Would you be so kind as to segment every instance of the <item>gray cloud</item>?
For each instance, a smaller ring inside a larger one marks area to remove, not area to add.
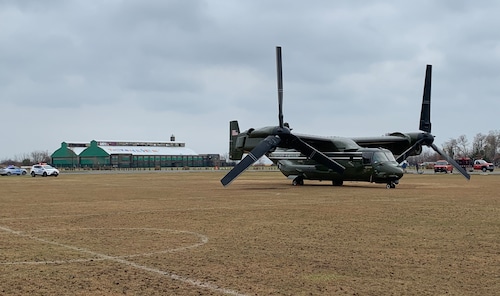
[[[0,127],[0,159],[36,150],[55,150],[62,141],[89,141],[93,139],[126,140],[165,140],[172,134],[199,153],[225,153],[227,149],[227,125],[229,120],[239,118],[242,128],[276,124],[277,100],[274,47],[283,46],[285,101],[285,118],[298,132],[347,136],[379,135],[393,131],[412,131],[417,130],[425,64],[434,64],[433,107],[433,127],[439,143],[465,133],[471,141],[476,133],[499,129],[494,121],[472,120],[471,108],[482,108],[493,113],[498,109],[500,49],[497,33],[499,4],[492,1],[473,3],[466,1],[427,1],[404,3],[397,1],[314,1],[304,2],[274,1],[119,1],[0,1],[0,109],[4,115],[14,114],[24,120]],[[49,118],[47,122],[34,122],[34,118]]]

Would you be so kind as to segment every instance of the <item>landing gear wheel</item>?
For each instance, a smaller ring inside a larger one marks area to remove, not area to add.
[[[342,186],[343,184],[343,180],[332,180],[332,185],[335,186]]]
[[[392,189],[396,187],[396,184],[393,182],[389,182],[391,183],[387,183],[386,186],[387,189]]]
[[[295,178],[294,178],[292,182],[292,185],[295,186],[300,186],[304,185],[304,182],[303,177],[299,176]]]

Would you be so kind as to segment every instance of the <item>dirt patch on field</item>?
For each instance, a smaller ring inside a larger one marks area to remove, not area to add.
[[[219,181],[224,172],[181,172],[177,173],[109,174],[63,174],[56,178],[0,177],[0,295],[44,295],[249,295],[498,295],[500,291],[500,199],[498,195],[499,175],[474,175],[469,183],[458,175],[406,175],[397,189],[387,190],[384,185],[346,182],[343,187],[334,187],[325,182],[306,182],[305,186],[294,187],[278,172],[247,172],[227,188],[223,188]]]

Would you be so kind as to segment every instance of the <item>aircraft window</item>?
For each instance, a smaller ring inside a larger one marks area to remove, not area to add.
[[[373,162],[380,162],[395,161],[395,159],[392,153],[384,151],[377,151],[379,152],[375,152],[373,158]]]
[[[385,154],[388,160],[391,161],[396,161],[393,154],[389,151],[386,151]]]
[[[362,156],[363,164],[370,164],[371,162],[372,157],[373,153],[367,152],[363,152]]]
[[[379,152],[375,152],[377,153],[374,153],[373,159],[372,159],[374,163],[378,162],[386,160],[385,159],[385,158],[383,154]]]
[[[383,152],[376,152],[374,153],[373,162],[381,162],[388,161],[387,157],[386,156]]]

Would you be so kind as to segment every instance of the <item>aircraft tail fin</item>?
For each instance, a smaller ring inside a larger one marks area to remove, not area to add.
[[[240,133],[239,125],[237,120],[232,120],[234,121],[230,121],[229,136],[229,159],[234,160],[241,160],[243,155],[243,151],[238,149],[236,149],[236,143],[238,136]]]

